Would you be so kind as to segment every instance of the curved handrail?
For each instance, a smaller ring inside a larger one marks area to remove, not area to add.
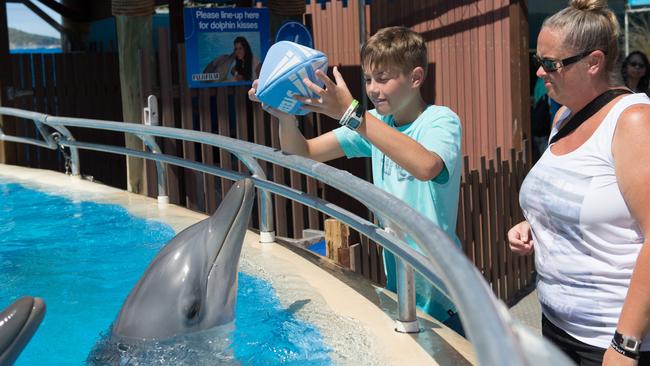
[[[442,280],[459,310],[466,333],[474,345],[478,360],[485,365],[528,365],[540,364],[541,358],[531,357],[539,353],[522,347],[531,344],[546,344],[545,352],[551,352],[544,362],[552,359],[556,366],[572,363],[556,349],[543,341],[531,342],[535,337],[515,326],[504,305],[497,300],[481,275],[460,250],[440,228],[396,197],[349,173],[319,162],[295,155],[288,155],[276,149],[226,137],[203,132],[156,126],[146,126],[141,124],[66,117],[47,116],[38,120],[55,129],[63,127],[79,127],[122,132],[145,136],[151,136],[176,139],[204,144],[228,150],[247,164],[258,165],[253,158],[276,164],[314,178],[355,198],[381,217],[390,217],[391,221],[416,242],[426,255],[421,254],[396,237],[376,225],[324,200],[276,183],[254,174],[252,178],[258,188],[278,194],[316,209],[342,221],[383,246],[408,263],[432,283],[438,278]],[[231,179],[240,179],[245,174],[218,168],[172,156],[152,153],[113,146],[73,141],[59,141],[65,146],[136,156],[177,165]],[[31,119],[43,115],[11,108],[0,107],[0,113]]]

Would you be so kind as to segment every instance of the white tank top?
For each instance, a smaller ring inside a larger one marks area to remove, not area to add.
[[[537,290],[543,313],[550,321],[578,340],[596,347],[607,348],[613,336],[627,291],[636,260],[644,240],[643,234],[627,207],[618,186],[612,152],[612,140],[619,116],[628,107],[635,104],[650,104],[650,100],[644,93],[622,97],[609,112],[590,138],[577,149],[567,154],[558,156],[547,149],[525,178],[520,191],[520,204],[533,232],[536,268],[538,273]],[[650,342],[643,342],[642,351],[650,350]],[[568,110],[560,119],[566,119]],[[550,135],[557,133],[555,128]]]

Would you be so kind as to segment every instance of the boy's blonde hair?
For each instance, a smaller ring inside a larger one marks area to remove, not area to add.
[[[361,63],[364,68],[398,67],[405,74],[410,73],[414,68],[419,66],[424,69],[425,77],[428,65],[426,44],[422,36],[410,29],[402,26],[396,26],[381,29],[371,37],[368,40],[361,48]]]

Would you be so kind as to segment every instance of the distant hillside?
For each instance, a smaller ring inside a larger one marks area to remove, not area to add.
[[[59,38],[50,37],[24,32],[13,28],[9,28],[9,35],[10,49],[37,48],[55,48],[61,46],[61,42]]]

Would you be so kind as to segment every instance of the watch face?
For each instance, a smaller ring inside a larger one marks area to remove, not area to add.
[[[636,349],[637,345],[637,341],[631,339],[627,339],[625,342],[624,347],[628,348],[629,349]]]

